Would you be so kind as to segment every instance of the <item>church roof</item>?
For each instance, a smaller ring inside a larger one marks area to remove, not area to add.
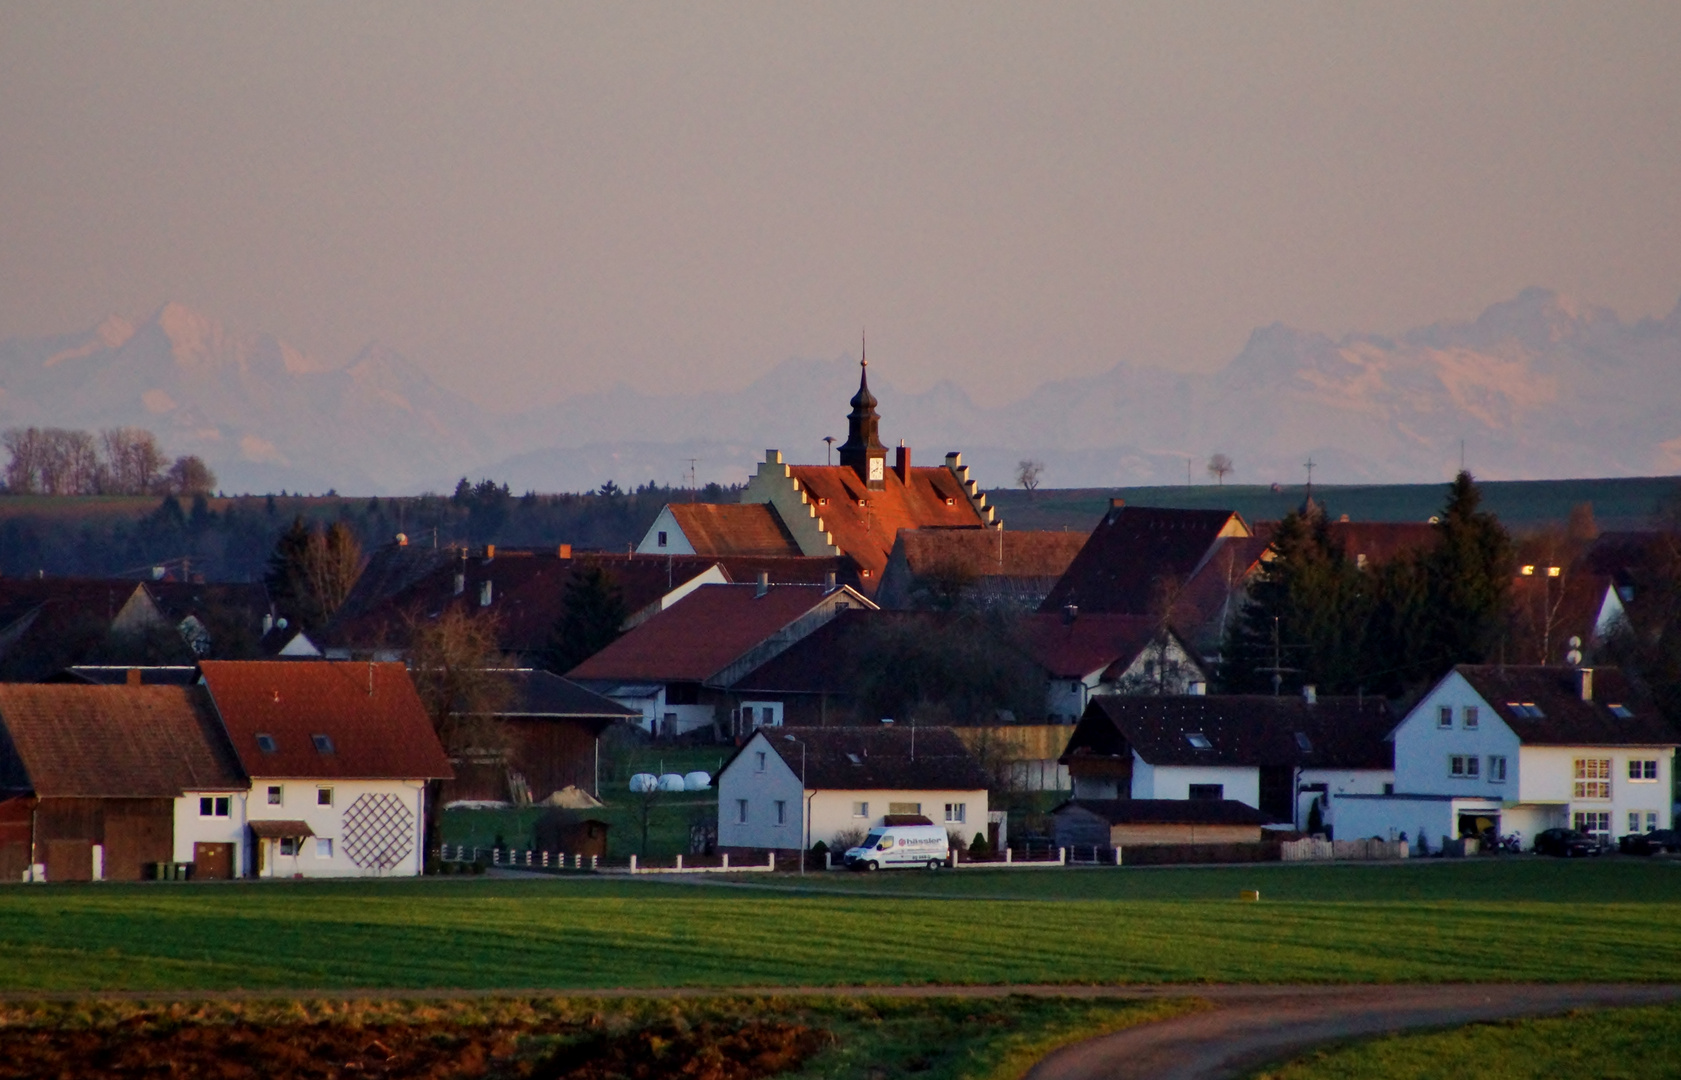
[[[855,470],[848,466],[791,465],[789,474],[808,496],[837,547],[869,574],[865,581],[872,591],[879,581],[900,530],[938,528],[981,529],[986,525],[968,498],[958,480],[947,467],[908,467],[903,480],[898,469],[891,466],[885,470],[884,487],[871,491]]]
[[[672,503],[667,508],[698,556],[800,556],[800,549],[773,507],[766,504]]]

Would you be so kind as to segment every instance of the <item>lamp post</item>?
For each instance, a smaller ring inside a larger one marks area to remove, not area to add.
[[[802,817],[802,827],[804,846],[800,853],[799,867],[801,876],[805,876],[805,864],[810,845],[809,798],[806,791],[806,742],[785,733],[784,740],[797,743],[801,749]]]

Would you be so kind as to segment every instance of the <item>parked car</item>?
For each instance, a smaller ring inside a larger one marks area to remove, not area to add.
[[[1592,856],[1598,856],[1601,852],[1601,846],[1595,839],[1575,830],[1564,828],[1553,828],[1541,832],[1535,836],[1534,849],[1536,853],[1568,858]]]
[[[1626,854],[1641,855],[1653,855],[1665,852],[1681,852],[1681,832],[1671,829],[1661,829],[1642,834],[1630,834],[1619,838],[1619,850]]]

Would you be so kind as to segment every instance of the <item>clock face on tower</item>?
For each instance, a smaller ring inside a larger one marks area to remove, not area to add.
[[[871,456],[868,462],[868,480],[871,482],[881,482],[884,478],[884,458]]]

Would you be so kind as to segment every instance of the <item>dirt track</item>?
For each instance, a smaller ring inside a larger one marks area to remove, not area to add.
[[[1028,1073],[1028,1080],[1211,1080],[1238,1077],[1260,1066],[1286,1059],[1319,1044],[1408,1029],[1453,1026],[1478,1021],[1564,1012],[1577,1007],[1643,1004],[1681,999],[1681,985],[1472,985],[1456,984],[1431,986],[1221,987],[1192,993],[1216,1002],[1216,1009],[1122,1031],[1074,1045],[1053,1053]]]

